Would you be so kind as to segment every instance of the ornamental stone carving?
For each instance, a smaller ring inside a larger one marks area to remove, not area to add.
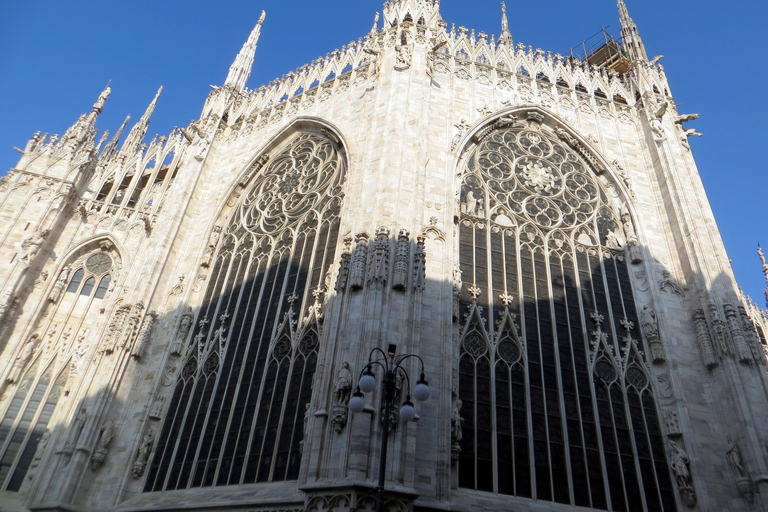
[[[70,266],[65,266],[62,270],[53,288],[51,293],[48,298],[49,302],[55,303],[59,300],[63,292],[67,285],[70,273]]]
[[[99,351],[108,355],[114,352],[119,339],[123,332],[123,328],[130,314],[131,309],[131,305],[122,305],[115,313],[112,320],[109,325],[101,346]]]
[[[194,319],[194,315],[191,307],[187,306],[181,318],[179,326],[171,350],[171,355],[179,356],[183,356],[185,351],[186,343]]]
[[[672,409],[663,409],[663,415],[666,426],[667,436],[671,438],[683,436],[680,427],[680,423],[677,411]]]
[[[28,474],[28,479],[33,480],[36,468],[39,466],[46,448],[51,436],[50,430],[46,429],[42,435],[38,442],[37,447],[32,460],[30,464],[30,471]]]
[[[66,454],[71,454],[76,447],[81,435],[88,416],[86,408],[81,408],[74,420],[69,430],[69,433],[62,452]]]
[[[669,440],[670,454],[670,466],[677,482],[679,491],[684,502],[687,506],[691,508],[695,507],[697,500],[690,473],[690,459],[686,452],[675,441]]]
[[[753,360],[753,356],[743,332],[742,328],[741,321],[735,308],[729,303],[724,303],[723,308],[725,315],[727,324],[738,358],[741,362],[748,363]]]
[[[341,433],[346,425],[348,420],[348,406],[351,394],[353,380],[349,363],[343,362],[342,366],[334,383],[334,389],[332,417],[332,422],[337,433]]]
[[[344,237],[343,251],[340,258],[339,270],[336,283],[335,289],[337,293],[342,293],[345,291],[349,281],[351,261],[352,260],[351,249],[352,242],[353,240],[351,236]]]
[[[410,251],[409,232],[405,229],[401,229],[398,235],[398,239],[395,251],[395,255],[393,269],[393,281],[392,285],[394,289],[404,291],[408,288],[409,268]]]
[[[152,432],[151,430],[144,434],[141,444],[138,449],[136,457],[131,467],[131,472],[134,479],[138,479],[142,477],[144,473],[152,448],[154,440]]]
[[[644,305],[641,321],[642,328],[647,340],[651,354],[651,358],[654,363],[662,363],[666,361],[666,356],[664,347],[660,339],[658,320],[654,309],[648,305]]]
[[[728,342],[728,330],[719,313],[718,308],[714,301],[710,300],[708,303],[708,308],[710,315],[712,337],[714,342],[714,346],[719,353],[721,357],[730,357],[732,354]]]
[[[161,419],[164,409],[166,397],[162,396],[156,396],[153,401],[150,407],[149,412],[149,418],[153,420],[157,420]]]
[[[208,244],[204,253],[201,265],[204,268],[209,268],[211,264],[214,255],[219,242],[222,230],[222,227],[218,226],[215,226],[210,236]]]
[[[425,289],[426,281],[426,261],[425,244],[426,238],[420,235],[417,239],[416,247],[414,255],[413,280],[413,287],[414,291],[422,291]]]
[[[379,283],[385,284],[388,278],[389,268],[390,244],[389,238],[390,230],[385,226],[380,226],[376,232],[376,237],[371,245],[371,253],[369,258],[368,275],[368,282]]]
[[[141,360],[145,355],[145,353],[151,342],[152,329],[156,320],[159,316],[157,312],[151,310],[146,316],[138,336],[137,341],[131,355],[137,360]]]
[[[729,465],[733,470],[736,475],[737,487],[742,496],[751,504],[754,502],[754,488],[751,476],[744,465],[740,448],[732,436],[728,435],[727,440],[728,445],[726,452],[726,458]]]
[[[709,328],[706,319],[705,313],[703,309],[696,309],[693,314],[698,348],[705,365],[709,370],[719,365],[715,352]]]
[[[22,252],[22,256],[20,260],[26,267],[30,266],[39,252],[46,239],[50,235],[50,230],[38,230],[34,235],[24,240],[21,245]]]
[[[350,273],[350,286],[352,290],[362,289],[365,284],[365,280],[369,234],[362,232],[355,237],[356,246],[352,262]]]
[[[463,419],[461,416],[461,408],[463,403],[460,399],[456,399],[451,413],[451,459],[453,464],[457,464],[461,449],[462,431]]]
[[[99,439],[91,457],[91,469],[94,471],[98,470],[104,463],[115,434],[115,426],[113,420],[109,420],[101,427],[100,432]]]
[[[10,372],[6,378],[7,383],[14,383],[19,381],[24,370],[32,358],[39,342],[39,334],[35,333],[29,337],[22,347],[15,359],[11,368]]]

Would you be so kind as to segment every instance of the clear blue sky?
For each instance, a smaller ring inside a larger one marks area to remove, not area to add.
[[[150,133],[168,134],[175,125],[185,126],[199,115],[210,84],[222,85],[229,66],[264,8],[268,13],[249,86],[254,89],[369,32],[375,12],[382,9],[383,0],[337,0],[324,2],[303,0],[97,0],[0,0],[0,176],[17,163],[19,155],[11,147],[22,147],[35,131],[62,133],[83,113],[87,112],[109,80],[113,90],[97,127],[114,132],[128,113],[137,121],[160,85],[166,86],[150,126]],[[765,148],[768,105],[764,91],[768,78],[764,62],[768,47],[768,2],[740,0],[627,0],[630,13],[638,24],[651,57],[660,54],[681,112],[699,112],[702,118],[688,125],[705,134],[703,138],[692,140],[693,150],[739,283],[762,306],[765,284],[755,250],[759,240],[768,245],[765,207],[768,177],[760,148]],[[562,54],[605,26],[618,36],[619,30],[616,0],[507,0],[514,41]],[[496,34],[500,33],[500,0],[442,0],[442,13],[447,22]]]

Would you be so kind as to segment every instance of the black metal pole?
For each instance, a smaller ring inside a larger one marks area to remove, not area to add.
[[[389,371],[385,371],[383,400],[382,409],[382,438],[380,454],[379,474],[377,492],[377,512],[383,512],[384,500],[384,491],[388,446],[388,438],[391,409],[391,394],[390,389],[391,385],[390,380],[392,380]]]

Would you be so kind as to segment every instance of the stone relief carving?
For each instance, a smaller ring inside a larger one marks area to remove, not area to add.
[[[149,418],[155,420],[161,419],[163,414],[166,397],[162,396],[156,396],[153,401],[150,407],[149,412]]]
[[[212,232],[207,246],[202,259],[201,266],[204,268],[209,268],[220,239],[220,236],[223,228],[219,226],[215,226]]]
[[[71,455],[73,451],[76,447],[81,435],[88,416],[86,408],[81,408],[74,420],[69,430],[69,433],[62,452],[66,455]],[[69,462],[68,457],[65,464]]]
[[[665,103],[659,108],[658,108],[653,117],[650,118],[650,126],[653,133],[653,137],[655,141],[660,143],[667,140],[667,133],[665,128],[662,122],[662,117],[666,112],[667,108],[667,104]]]
[[[351,248],[353,240],[351,236],[344,237],[343,251],[340,258],[339,270],[335,287],[336,293],[343,293],[346,289],[348,282],[349,282],[351,261],[352,259]]]
[[[150,429],[143,437],[142,441],[138,449],[136,457],[131,467],[131,472],[134,479],[138,479],[143,476],[152,448],[154,440],[153,435]]]
[[[677,295],[681,297],[681,298],[685,298],[685,294],[682,287],[672,276],[670,272],[666,270],[662,270],[661,274],[661,278],[659,282],[660,290],[668,293]]]
[[[642,328],[647,340],[651,354],[651,358],[654,363],[662,363],[666,361],[666,356],[664,347],[660,339],[658,320],[654,309],[648,305],[644,305],[641,321]]]
[[[752,361],[753,357],[751,350],[743,333],[741,322],[736,309],[729,303],[724,303],[723,308],[725,313],[726,321],[730,333],[731,339],[735,347],[738,357],[741,362],[748,363]]]
[[[38,442],[37,447],[32,460],[30,464],[30,470],[28,473],[28,479],[33,480],[37,467],[39,466],[46,448],[51,436],[51,432],[47,428],[42,435]]]
[[[67,285],[70,273],[70,266],[65,266],[62,270],[53,288],[51,293],[48,298],[49,302],[56,303],[60,298],[62,293]]]
[[[107,420],[101,428],[99,438],[97,445],[92,454],[91,459],[91,470],[96,471],[104,464],[108,452],[115,435],[115,426],[113,420]]]
[[[138,336],[137,341],[131,355],[137,360],[141,360],[144,356],[147,349],[151,342],[152,328],[159,315],[154,311],[150,311],[146,316]]]
[[[709,328],[706,319],[705,313],[703,309],[696,309],[693,314],[698,347],[703,361],[705,365],[709,370],[719,365],[715,352]]]
[[[629,212],[624,211],[621,216],[622,225],[628,249],[629,257],[632,264],[641,264],[643,260],[642,252],[640,249],[638,242],[638,238]]]
[[[108,327],[106,334],[103,340],[102,345],[99,351],[108,355],[114,352],[118,340],[122,333],[124,324],[125,324],[130,313],[131,307],[130,305],[123,305],[116,311],[111,322]]]
[[[395,251],[395,255],[393,267],[393,281],[392,285],[394,289],[404,291],[406,290],[408,285],[410,252],[409,231],[405,229],[401,229],[398,235],[398,239]]]
[[[453,276],[453,294],[452,315],[454,323],[459,321],[460,317],[460,294],[463,286],[462,279],[462,272],[458,263],[454,265]]]
[[[747,313],[746,309],[743,305],[739,305],[738,309],[743,329],[743,332],[753,353],[753,357],[759,364],[764,365],[766,364],[766,358],[761,346],[761,342],[754,323]]]
[[[171,350],[171,355],[179,356],[183,356],[185,351],[186,343],[192,324],[194,316],[191,306],[187,306],[181,318],[179,326]]]
[[[365,277],[367,260],[368,244],[369,234],[362,232],[356,236],[355,241],[357,245],[354,253],[350,275],[350,286],[352,290],[363,289],[365,282]]]
[[[466,118],[461,118],[460,122],[459,122],[454,125],[458,132],[454,137],[452,141],[451,147],[451,151],[455,151],[465,133],[469,130],[471,126]]]
[[[688,507],[693,508],[696,504],[697,500],[690,473],[690,459],[686,452],[674,440],[669,440],[670,452],[670,466],[676,479],[681,496]]]
[[[728,446],[726,452],[726,458],[729,465],[736,474],[737,486],[740,493],[751,505],[754,501],[754,488],[751,476],[744,465],[740,449],[733,437],[729,435],[727,439]]]
[[[388,278],[389,268],[390,244],[389,238],[390,230],[385,226],[380,226],[376,232],[376,237],[371,245],[371,252],[369,260],[368,277],[368,282],[379,283],[385,284]]]
[[[170,387],[175,381],[175,375],[178,370],[176,366],[171,364],[167,364],[164,369],[162,378],[161,383],[162,387]]]
[[[708,303],[708,308],[710,315],[712,337],[714,341],[716,349],[719,353],[721,357],[731,356],[732,354],[728,344],[727,333],[727,328],[720,316],[717,305],[714,301],[710,300]]]
[[[663,412],[664,420],[666,425],[667,431],[667,436],[671,438],[683,436],[680,427],[680,423],[677,410],[671,409],[664,409]]]
[[[30,237],[24,240],[21,245],[22,252],[22,256],[20,260],[25,266],[29,267],[40,251],[42,246],[50,233],[50,230],[39,230]]]
[[[396,57],[395,70],[405,70],[411,67],[412,61],[412,56],[413,50],[412,46],[408,45],[397,45],[396,48]]]
[[[350,370],[350,366],[348,362],[343,362],[342,367],[339,371],[336,379],[334,383],[334,391],[332,417],[332,422],[337,433],[341,433],[346,425],[348,420],[348,406],[351,394],[353,378]]]
[[[39,341],[39,334],[34,332],[27,340],[22,347],[19,353],[15,359],[11,368],[10,372],[6,378],[7,383],[13,383],[18,382],[24,370],[32,358],[37,348]]]

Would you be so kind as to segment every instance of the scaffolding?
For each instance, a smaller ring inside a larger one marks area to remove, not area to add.
[[[603,27],[600,31],[587,39],[583,40],[580,45],[570,48],[569,53],[571,57],[579,60],[588,62],[589,64],[613,70],[621,74],[627,73],[630,67],[630,62],[624,51],[620,42],[612,35],[607,30],[608,27]]]

